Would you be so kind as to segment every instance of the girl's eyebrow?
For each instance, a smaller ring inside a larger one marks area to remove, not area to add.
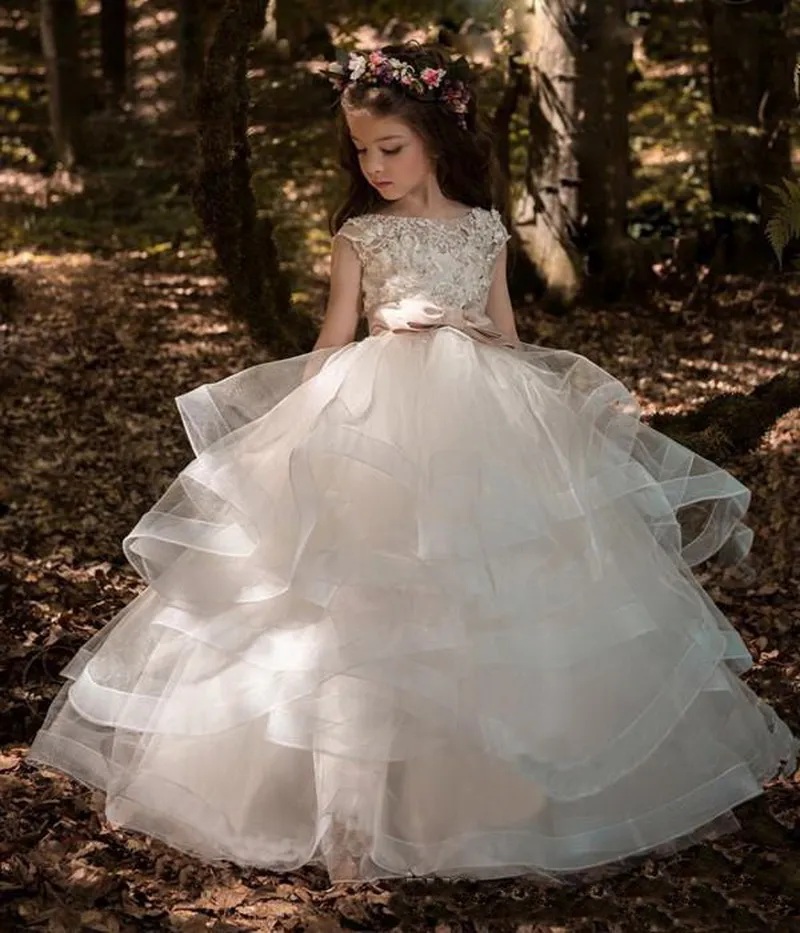
[[[402,138],[402,134],[390,134],[379,138],[375,141],[378,142],[395,138]],[[354,142],[357,141],[361,141],[355,136],[351,136],[351,138]]]

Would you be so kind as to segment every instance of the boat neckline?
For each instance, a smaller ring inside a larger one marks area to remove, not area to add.
[[[428,217],[416,215],[401,215],[383,212],[371,212],[362,216],[366,216],[384,218],[392,218],[402,220],[414,220],[447,223],[454,223],[465,220],[481,208],[476,206],[472,206],[464,213],[456,217]]]

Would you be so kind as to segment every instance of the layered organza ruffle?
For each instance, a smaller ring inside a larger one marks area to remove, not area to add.
[[[29,754],[107,792],[107,817],[206,858],[285,869],[320,860],[336,879],[432,873],[484,877],[530,872],[557,878],[708,833],[796,755],[797,743],[783,723],[736,676],[751,664],[744,644],[692,575],[690,567],[715,554],[736,562],[747,554],[752,535],[742,522],[750,494],[732,475],[641,423],[635,401],[622,384],[580,355],[528,345],[510,350],[475,341],[454,327],[422,333],[384,334],[348,346],[258,366],[177,399],[196,457],[124,540],[125,553],[149,586],[83,648],[62,673],[68,678]]]

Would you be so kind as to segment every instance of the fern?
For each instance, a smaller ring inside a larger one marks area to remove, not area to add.
[[[780,199],[777,209],[766,224],[765,231],[768,240],[777,256],[779,267],[782,267],[783,252],[786,246],[793,237],[800,237],[800,182],[795,182],[789,179],[783,179],[784,188],[774,185],[766,186]]]
[[[777,257],[779,266],[782,270],[783,251],[793,237],[800,237],[800,184],[787,179],[783,179],[785,190],[779,186],[771,185],[766,186],[779,198],[779,204],[777,210],[765,225],[765,234]],[[793,80],[795,94],[800,100],[800,60],[796,60],[794,69]],[[798,268],[799,260],[795,260],[794,267]]]
[[[777,257],[779,266],[782,270],[783,251],[793,237],[800,237],[800,183],[794,182],[788,179],[783,179],[785,190],[779,186],[771,185],[766,186],[778,197],[779,202],[777,210],[765,225],[765,234]],[[796,60],[794,69],[793,80],[795,95],[800,99],[800,60]],[[798,267],[798,260],[795,260],[794,266]]]

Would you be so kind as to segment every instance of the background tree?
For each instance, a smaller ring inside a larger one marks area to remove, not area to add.
[[[41,22],[41,41],[47,79],[49,112],[51,133],[58,161],[68,169],[73,167],[82,157],[82,80],[79,56],[78,12],[76,0],[41,0],[40,12]]]
[[[581,41],[577,91],[579,108],[582,113],[577,141],[577,163],[580,180],[578,192],[578,210],[581,223],[579,242],[589,276],[608,298],[614,298],[623,292],[630,279],[644,273],[639,245],[628,237],[628,204],[631,190],[629,119],[630,101],[628,72],[632,54],[632,32],[626,21],[628,0],[595,0],[584,4],[583,16],[575,25]]]
[[[702,0],[701,9],[707,36],[709,91],[714,124],[711,150],[709,154],[709,180],[712,203],[715,213],[715,231],[727,262],[740,270],[745,263],[762,268],[773,261],[763,234],[764,225],[770,214],[769,185],[778,185],[791,174],[790,118],[793,105],[792,82],[795,54],[787,23],[790,4],[787,0],[749,0],[747,4]]]
[[[101,0],[100,15],[101,47],[101,62],[107,100],[118,106],[126,93],[127,73],[127,55],[128,39],[127,35],[128,17],[127,0]]]
[[[278,353],[297,352],[299,335],[290,322],[290,286],[281,268],[268,213],[258,218],[251,183],[248,135],[249,90],[247,76],[249,44],[263,31],[266,0],[227,0],[213,36],[202,77],[198,108],[198,126],[201,166],[195,193],[195,203],[228,284],[233,312],[246,320],[257,337],[275,347]]]
[[[204,4],[199,0],[178,0],[178,38],[181,94],[181,104],[184,111],[189,114],[194,113],[203,72],[205,43],[203,9]]]
[[[575,243],[578,227],[577,102],[576,94],[577,50],[574,37],[567,27],[568,20],[576,18],[582,5],[581,0],[517,0],[514,6],[515,24],[530,72],[530,92],[527,117],[528,135],[524,192],[515,208],[520,243],[546,285],[548,302],[570,303],[581,288],[581,259]]]
[[[586,286],[588,272],[593,286],[614,294],[621,290],[637,264],[635,248],[627,238],[629,179],[629,155],[627,68],[631,53],[631,35],[625,20],[626,0],[604,0],[590,5],[579,0],[516,0],[512,7],[512,53],[522,54],[530,69],[527,148],[524,191],[515,209],[522,247],[543,280],[546,291],[543,298],[549,305],[568,306]]]

